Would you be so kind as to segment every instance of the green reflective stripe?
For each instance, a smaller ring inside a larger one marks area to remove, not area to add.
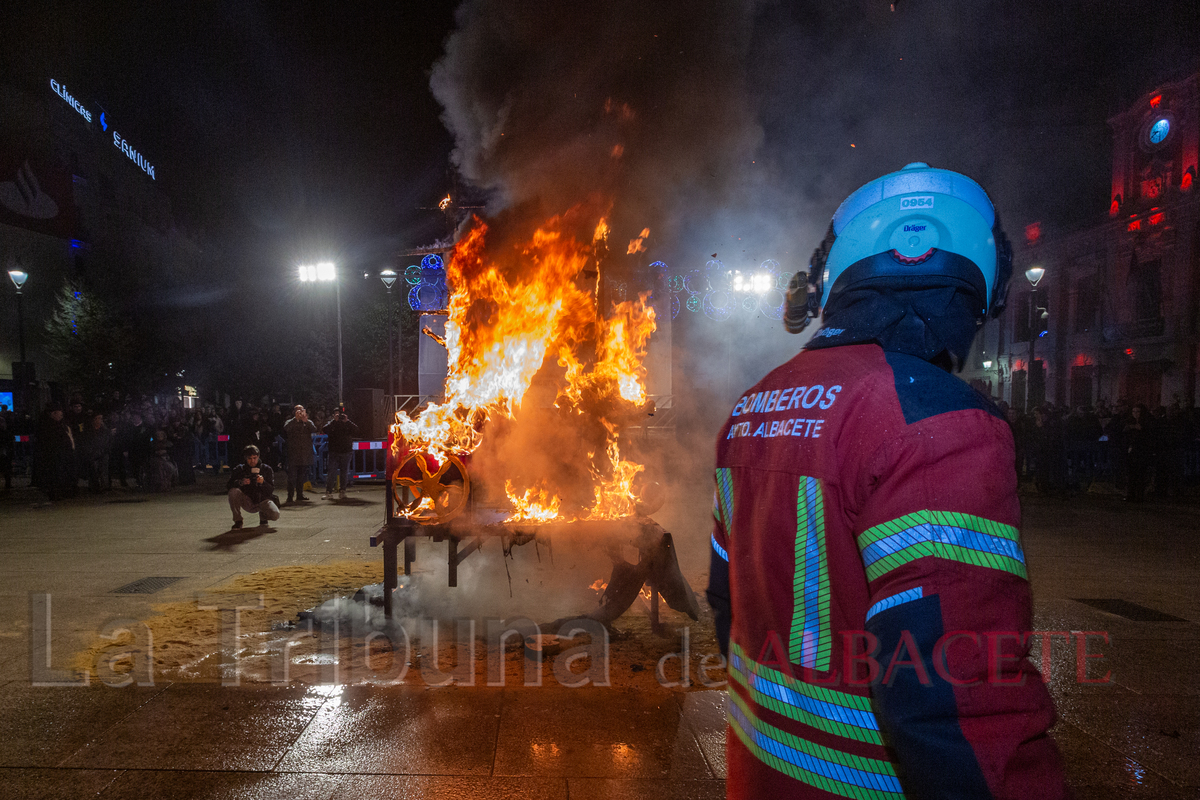
[[[1006,572],[1027,580],[1025,565],[1014,559],[952,545],[924,542],[910,547],[883,558],[867,567],[866,572],[868,581],[873,581],[899,567],[925,557],[933,557],[981,567],[994,569]]]
[[[925,510],[908,514],[873,527],[859,535],[856,546],[863,555],[868,581],[874,581],[891,571],[920,558],[933,557],[1010,573],[1023,579],[1028,579],[1019,542],[1019,534],[1015,527],[972,515],[952,512]]]
[[[985,518],[962,513],[925,510],[905,515],[868,529],[858,536],[858,547],[860,552],[873,543],[886,537],[921,524],[931,524],[963,528],[1013,541],[1019,541],[1019,534],[1017,528]]]
[[[731,468],[716,468],[717,493],[716,502],[718,517],[725,529],[726,536],[732,535],[732,527],[734,507],[732,473]]]
[[[862,757],[829,748],[807,741],[758,719],[740,696],[731,690],[729,712],[730,728],[742,743],[756,758],[772,768],[802,782],[839,796],[863,800],[903,800],[904,796],[893,766],[888,761]]]
[[[743,648],[735,642],[730,642],[730,648],[732,653],[738,657],[747,665],[749,673],[763,676],[774,682],[783,684],[814,699],[859,711],[872,712],[871,702],[868,697],[838,691],[827,687],[806,683],[775,669],[748,658]]]
[[[810,669],[828,672],[832,648],[829,612],[830,591],[826,549],[822,486],[816,478],[800,476],[797,494],[794,577],[793,582],[793,614],[789,642],[789,660]]]
[[[847,694],[805,683],[783,673],[749,660],[736,645],[732,645],[729,672],[732,679],[747,689],[755,703],[776,713],[827,733],[870,744],[883,746],[883,742],[867,698]],[[785,702],[778,697],[767,694],[759,689],[765,680],[772,694],[780,694],[780,687],[791,693],[792,702]],[[816,706],[817,714],[807,706]],[[829,711],[834,705],[838,711]]]

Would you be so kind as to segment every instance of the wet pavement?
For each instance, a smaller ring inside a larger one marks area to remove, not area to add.
[[[223,685],[164,682],[124,688],[34,686],[34,679],[70,680],[69,657],[115,618],[143,619],[160,596],[112,594],[121,585],[149,576],[180,577],[173,590],[198,593],[256,569],[354,558],[382,561],[367,542],[382,514],[378,487],[353,488],[349,505],[316,504],[287,511],[269,534],[230,540],[221,485],[206,481],[192,491],[148,497],[129,493],[33,508],[34,496],[21,491],[0,500],[0,795],[6,798],[150,797],[275,798],[443,797],[552,798],[714,798],[724,796],[724,717],[722,692],[558,687],[428,687],[418,682],[399,685]],[[1035,630],[1066,633],[1050,639],[1051,686],[1061,718],[1054,731],[1079,798],[1200,798],[1200,529],[1196,505],[1127,505],[1108,495],[1053,499],[1025,497],[1025,543],[1035,596]],[[663,524],[674,533],[686,572],[707,557],[702,508],[692,536],[683,517]]]

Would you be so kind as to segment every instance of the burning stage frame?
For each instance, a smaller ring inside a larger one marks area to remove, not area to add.
[[[448,586],[458,586],[458,565],[490,541],[498,541],[506,559],[514,547],[530,544],[546,546],[552,559],[554,538],[584,537],[602,547],[612,562],[612,573],[601,596],[598,608],[584,615],[608,625],[619,617],[646,591],[652,629],[663,633],[659,612],[660,599],[673,609],[698,620],[700,610],[696,595],[680,570],[672,535],[647,516],[630,516],[617,519],[538,522],[502,520],[506,512],[477,505],[469,491],[465,492],[459,509],[445,521],[427,518],[423,521],[405,516],[400,505],[411,491],[411,481],[398,482],[399,470],[388,470],[384,524],[370,540],[371,546],[384,549],[384,614],[390,619],[394,613],[393,593],[397,588],[403,547],[403,573],[410,576],[418,540],[447,544]],[[636,562],[627,558],[636,553]]]

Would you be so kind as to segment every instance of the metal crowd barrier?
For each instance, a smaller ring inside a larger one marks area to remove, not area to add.
[[[210,434],[202,440],[197,442],[197,464],[204,469],[211,469],[218,474],[224,467],[232,468],[229,458],[229,434]]]
[[[386,467],[387,453],[385,440],[360,440],[353,443],[351,467],[353,479],[372,480],[386,480]]]
[[[352,440],[352,447],[349,480],[386,480],[386,440]],[[312,482],[323,483],[328,472],[329,455],[328,450],[328,435],[320,434],[313,437],[315,455]]]

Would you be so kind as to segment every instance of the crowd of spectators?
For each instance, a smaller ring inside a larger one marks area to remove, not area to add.
[[[1122,400],[1113,405],[1080,406],[1075,408],[1049,404],[1037,406],[1028,414],[1000,403],[1013,431],[1018,473],[1043,493],[1094,491],[1122,492],[1128,501],[1141,501],[1149,494],[1164,499],[1180,497],[1200,476],[1200,408],[1184,408],[1178,401],[1152,410],[1142,404],[1131,404]]]
[[[52,499],[76,495],[82,481],[94,494],[110,490],[115,482],[153,492],[194,483],[196,470],[219,470],[237,464],[246,445],[257,445],[264,463],[283,471],[289,462],[283,426],[294,417],[292,405],[273,402],[255,406],[238,399],[227,407],[210,405],[187,409],[177,396],[160,403],[149,397],[136,398],[114,394],[87,404],[81,395],[73,395],[66,406],[50,403],[35,426],[31,481]],[[1178,401],[1153,409],[1123,401],[1071,408],[1047,403],[1025,412],[999,402],[1014,433],[1017,473],[1043,493],[1100,491],[1121,492],[1131,501],[1140,501],[1149,494],[1161,498],[1177,498],[1200,479],[1200,408],[1184,408]],[[334,421],[330,452],[346,461],[351,425],[336,409],[317,409],[311,417],[316,432],[326,431],[327,422]],[[17,427],[10,411],[0,409],[0,473],[7,491],[11,486],[14,459],[13,432]],[[347,441],[333,449],[333,438]]]
[[[278,403],[255,405],[238,400],[228,407],[210,405],[187,409],[177,396],[163,402],[147,397],[136,398],[116,394],[87,403],[81,394],[73,395],[66,405],[50,402],[33,425],[31,450],[27,459],[31,483],[53,500],[77,495],[84,481],[89,492],[104,493],[115,485],[157,492],[195,483],[196,470],[219,470],[239,463],[245,445],[257,445],[265,463],[281,468],[288,460],[283,436],[285,423],[292,418],[292,406]],[[10,489],[13,459],[20,455],[10,446],[0,453],[0,471],[4,471],[5,489]],[[9,445],[18,426],[10,411],[0,410],[0,429]],[[318,431],[337,413],[319,408],[312,419]]]

